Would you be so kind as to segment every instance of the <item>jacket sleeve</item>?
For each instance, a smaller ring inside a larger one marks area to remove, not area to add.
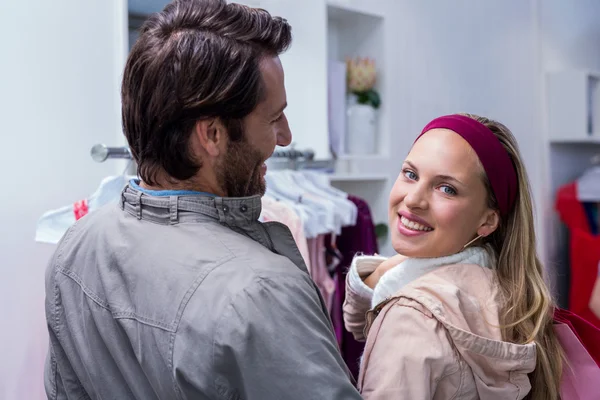
[[[387,258],[376,256],[357,256],[353,260],[346,278],[346,295],[343,306],[343,314],[345,329],[352,334],[356,340],[361,341],[365,340],[363,331],[366,323],[365,316],[367,312],[371,307],[371,301],[373,294],[373,289],[370,288],[362,281],[376,269],[378,265]]]
[[[56,360],[54,355],[52,342],[50,342],[47,356],[45,361],[44,378],[44,385],[47,399],[52,400],[67,400],[68,397],[63,384],[62,378],[56,364]]]
[[[259,278],[232,301],[222,316],[216,328],[214,340],[214,351],[215,363],[221,382],[217,382],[219,392],[230,391],[232,395],[225,398],[242,398],[247,400],[312,399],[362,399],[350,379],[347,368],[340,354],[330,321],[324,311],[318,294],[308,275],[303,273],[269,278]]]
[[[363,399],[391,400],[396,399],[429,400],[433,398],[440,380],[460,371],[460,366],[444,327],[435,318],[423,312],[423,308],[417,303],[409,300],[402,305],[395,304],[381,312],[369,333],[369,341],[366,349],[362,366],[364,370],[360,385]],[[444,393],[443,398],[454,398],[455,393]]]

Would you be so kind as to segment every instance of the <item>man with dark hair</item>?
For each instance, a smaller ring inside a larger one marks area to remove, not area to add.
[[[298,399],[359,399],[340,356],[324,302],[308,273],[287,226],[258,222],[265,185],[265,161],[278,145],[289,145],[291,135],[284,112],[286,101],[283,70],[278,56],[291,44],[291,29],[286,21],[261,10],[217,0],[175,0],[146,21],[126,63],[122,88],[123,127],[140,175],[123,190],[119,205],[105,207],[79,220],[64,236],[46,271],[46,312],[51,341],[44,380],[49,399],[242,399],[265,400]]]

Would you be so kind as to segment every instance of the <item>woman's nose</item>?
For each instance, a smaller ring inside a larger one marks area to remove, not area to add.
[[[408,208],[417,209],[426,209],[428,206],[428,202],[426,190],[423,185],[415,184],[410,188],[404,199],[404,203]]]

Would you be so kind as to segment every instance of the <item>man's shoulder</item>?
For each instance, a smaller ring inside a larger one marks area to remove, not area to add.
[[[214,288],[222,296],[228,297],[231,302],[242,301],[246,297],[266,292],[286,292],[293,298],[292,292],[314,292],[311,279],[306,272],[302,270],[286,257],[272,252],[268,249],[256,243],[259,247],[251,251],[241,252],[237,251],[231,252],[231,256],[216,266],[207,277],[203,285],[208,290],[200,290],[195,295],[201,297],[217,295],[207,288]]]

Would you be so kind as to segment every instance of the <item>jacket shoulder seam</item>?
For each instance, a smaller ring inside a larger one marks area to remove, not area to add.
[[[408,297],[400,297],[392,306],[398,307],[402,307],[414,309],[423,315],[430,319],[435,319],[442,323],[435,316],[431,310],[425,305],[419,301],[415,299]]]
[[[83,283],[79,276],[62,267],[58,267],[57,270],[77,284],[81,289],[86,297],[90,299],[100,307],[108,311],[116,319],[132,319],[144,324],[168,331],[174,330],[174,326],[167,324],[149,318],[138,315],[136,313],[130,312],[113,310],[108,303],[102,300],[96,293]]]
[[[61,260],[63,256],[66,245],[69,241],[70,240],[73,233],[79,225],[76,222],[75,224],[68,228],[68,229],[63,238],[60,242],[60,246],[56,255],[55,263],[57,267],[61,265]]]

